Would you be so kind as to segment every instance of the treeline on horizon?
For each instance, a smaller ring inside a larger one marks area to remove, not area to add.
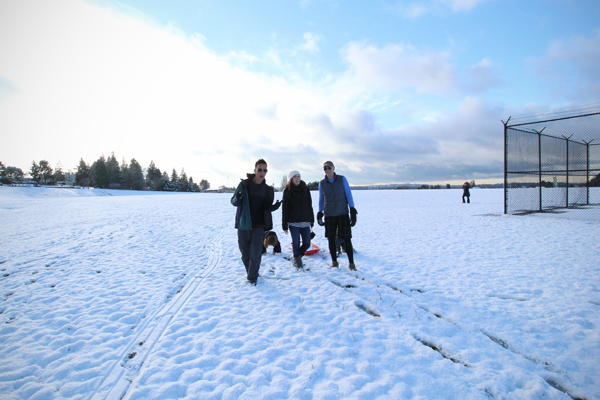
[[[183,168],[179,175],[174,167],[170,175],[165,171],[161,172],[152,160],[145,172],[136,159],[132,158],[128,165],[124,158],[120,165],[113,152],[107,159],[102,155],[90,165],[81,158],[76,168],[74,183],[78,186],[113,189],[168,191],[193,192],[199,192],[210,188],[210,184],[205,180],[195,183],[192,177],[188,177]],[[53,169],[48,161],[42,160],[38,163],[34,160],[29,171],[32,180],[39,184],[50,185],[65,181],[66,176],[60,163]],[[23,182],[25,175],[21,169],[16,167],[6,166],[0,161],[0,182],[7,184]]]

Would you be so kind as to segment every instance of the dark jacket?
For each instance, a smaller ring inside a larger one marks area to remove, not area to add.
[[[283,195],[282,222],[282,230],[287,231],[291,222],[308,222],[314,225],[314,215],[311,195],[309,189],[304,181],[300,181],[300,185],[296,186],[290,181],[284,190]]]
[[[341,175],[334,174],[334,180],[332,184],[326,177],[320,182],[320,186],[323,193],[324,201],[324,215],[327,217],[331,217],[348,214],[349,206],[344,185],[343,176]]]
[[[230,201],[233,206],[237,207],[236,213],[235,226],[236,229],[245,230],[250,230],[259,226],[253,226],[250,201],[249,188],[256,174],[247,174],[247,179],[241,181],[233,195]],[[271,213],[279,208],[280,202],[273,204],[274,198],[274,191],[272,187],[267,185],[265,180],[261,185],[265,185],[265,195],[261,204],[260,207],[263,211],[264,227],[265,230],[271,230],[273,227],[272,215]],[[241,200],[236,197],[239,192],[243,195]]]
[[[462,185],[463,191],[463,196],[465,196],[469,197],[470,195],[470,190],[469,192],[470,186],[469,182]]]

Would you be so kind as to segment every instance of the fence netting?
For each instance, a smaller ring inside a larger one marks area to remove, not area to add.
[[[542,121],[517,123],[509,119],[505,124],[505,213],[515,214],[537,212],[567,213],[570,209],[589,210],[590,219],[600,219],[600,113],[586,114]]]

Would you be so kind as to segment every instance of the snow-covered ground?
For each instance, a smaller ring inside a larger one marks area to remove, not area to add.
[[[328,253],[305,257],[306,272],[296,272],[287,259],[292,249],[278,222],[275,229],[283,243],[283,254],[264,256],[258,286],[247,286],[233,225],[235,209],[229,204],[229,194],[163,194],[121,191],[0,187],[0,399],[231,399],[378,399],[600,399],[600,222],[558,218],[551,215],[503,216],[503,190],[472,190],[471,204],[461,204],[461,190],[354,191],[359,220],[353,231],[358,272],[349,272],[346,256],[341,256],[341,270],[330,270]],[[317,225],[315,243],[327,250],[322,228]],[[274,213],[274,221],[280,222],[280,210]]]

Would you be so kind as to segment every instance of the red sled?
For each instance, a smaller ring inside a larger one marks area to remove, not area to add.
[[[305,255],[312,255],[316,254],[321,250],[320,247],[315,244],[311,242],[311,246],[305,253]]]

